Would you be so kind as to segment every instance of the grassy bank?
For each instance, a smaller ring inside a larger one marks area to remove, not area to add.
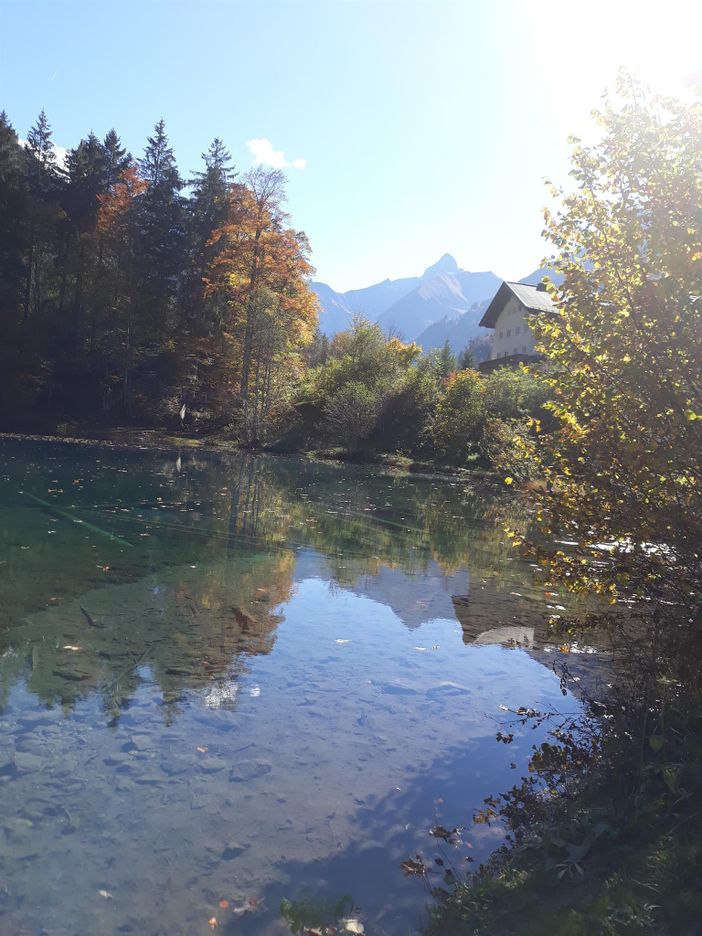
[[[438,475],[490,482],[499,481],[502,476],[480,467],[465,468],[448,465],[426,459],[420,461],[398,453],[385,453],[368,450],[350,451],[340,447],[307,449],[298,451],[278,451],[276,447],[243,447],[236,441],[219,434],[196,436],[159,429],[143,429],[131,427],[84,427],[72,426],[60,432],[48,434],[13,432],[0,432],[0,438],[11,438],[30,441],[57,441],[70,444],[99,444],[117,448],[138,448],[169,452],[188,450],[206,452],[233,453],[243,451],[308,458],[314,460],[363,465],[374,465],[382,469],[412,473]]]
[[[528,780],[490,803],[476,821],[506,820],[511,841],[477,872],[434,893],[437,898],[425,936],[476,934],[578,936],[637,933],[664,936],[694,936],[702,931],[702,702],[697,691],[660,675],[639,691],[618,694],[597,716],[592,711],[586,732],[556,733],[552,743],[534,751]]]

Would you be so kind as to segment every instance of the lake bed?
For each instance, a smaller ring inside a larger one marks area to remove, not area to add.
[[[517,499],[498,499],[456,480],[411,477],[285,458],[164,453],[0,440],[0,783],[2,787],[0,925],[3,933],[70,934],[290,933],[280,901],[341,907],[371,935],[418,932],[429,895],[419,879],[404,877],[399,864],[414,854],[442,855],[460,871],[484,860],[501,841],[501,829],[469,822],[486,797],[509,788],[525,773],[531,747],[545,739],[548,726],[514,727],[505,708],[580,709],[576,696],[563,697],[544,626],[553,602],[534,583],[534,570],[512,554],[504,528],[529,522]],[[429,834],[436,827],[462,827],[454,845]],[[496,742],[495,733],[509,723],[515,739],[508,745]]]

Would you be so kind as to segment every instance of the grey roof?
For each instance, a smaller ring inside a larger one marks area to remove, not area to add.
[[[539,312],[555,313],[557,309],[549,293],[532,285],[505,281],[501,285],[484,314],[479,324],[484,327],[494,327],[500,314],[505,306],[511,295],[514,295],[523,306],[530,311]]]

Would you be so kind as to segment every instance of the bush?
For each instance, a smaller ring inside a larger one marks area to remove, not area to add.
[[[541,416],[541,411],[549,396],[548,388],[532,374],[525,370],[508,367],[501,367],[489,373],[485,378],[484,389],[486,410],[492,416],[507,420],[529,415],[534,416]]]
[[[365,384],[352,380],[339,388],[325,405],[324,428],[329,438],[341,444],[348,450],[353,450],[370,435],[375,427],[379,410],[379,402],[377,396]]]
[[[498,468],[508,475],[520,480],[527,480],[538,475],[538,465],[535,458],[535,441],[524,421],[517,419],[488,419],[485,423],[480,447],[482,455],[491,467]]]
[[[474,453],[480,440],[485,419],[485,410],[482,378],[475,370],[465,370],[453,374],[446,380],[444,392],[438,402],[432,424],[431,433],[436,455],[445,460],[460,465],[466,464]]]

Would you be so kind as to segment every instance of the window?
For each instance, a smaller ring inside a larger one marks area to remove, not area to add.
[[[509,338],[511,335],[511,329],[507,329],[506,333],[506,337]]]
[[[501,341],[503,337],[503,331],[500,331],[498,336]]]
[[[515,335],[517,336],[519,335],[521,330],[521,326],[517,326],[515,329]]]

